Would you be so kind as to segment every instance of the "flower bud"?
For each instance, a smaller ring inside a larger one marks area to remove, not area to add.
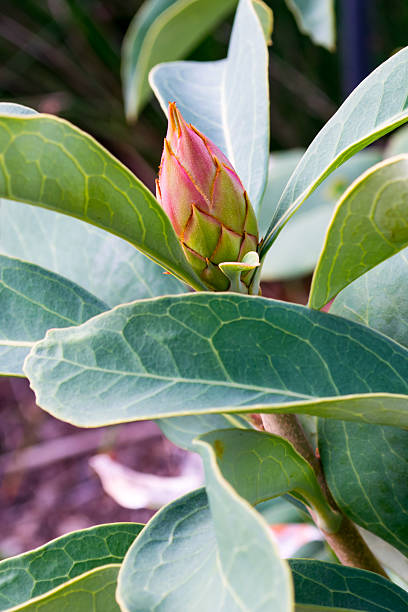
[[[256,251],[258,242],[258,231],[256,217],[246,192],[238,176],[224,154],[210,141],[191,125],[186,123],[174,103],[170,103],[168,131],[165,141],[156,188],[157,198],[170,219],[183,247],[187,259],[206,285],[211,289],[220,291],[229,289],[230,281],[217,265],[227,261],[240,262],[249,251]],[[253,273],[247,273],[240,279],[249,284]]]

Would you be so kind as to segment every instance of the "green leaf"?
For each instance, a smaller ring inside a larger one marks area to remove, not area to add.
[[[273,151],[269,157],[267,181],[258,216],[259,235],[263,236],[266,232],[270,223],[270,220],[276,210],[279,200],[290,177],[302,157],[304,153],[304,149],[298,148],[280,151]]]
[[[148,75],[151,68],[160,62],[180,59],[192,51],[211,30],[232,11],[236,4],[237,0],[174,0],[147,0],[136,14],[131,23],[123,43],[122,56],[122,77],[124,89],[125,108],[128,119],[135,120],[144,105],[149,99],[151,92],[148,81]]]
[[[46,338],[35,345],[26,361],[25,371],[37,396],[39,405],[59,418],[83,426],[96,426],[125,421],[209,413],[254,412],[292,412],[403,426],[408,424],[408,350],[365,327],[338,317],[303,307],[253,296],[230,294],[197,293],[142,301],[118,307],[76,328],[49,331]]]
[[[359,569],[321,561],[313,560],[291,559],[289,561],[295,586],[296,612],[298,608],[298,604],[302,606],[311,606],[310,611],[330,610],[338,612],[342,610],[360,610],[364,612],[406,612],[408,608],[408,594],[399,587],[388,580],[374,573]]]
[[[34,343],[44,337],[49,328],[75,326],[104,311],[109,307],[89,293],[66,279],[41,268],[15,259],[0,255],[0,374],[23,376],[22,368],[24,360]]]
[[[115,598],[115,592],[120,564],[111,564],[90,571],[58,587],[48,593],[26,603],[9,609],[10,612],[121,612]]]
[[[126,168],[91,137],[62,119],[45,115],[34,115],[25,117],[0,116],[0,196],[50,209],[81,219],[117,235],[134,245],[146,255],[196,288],[203,289],[202,285],[187,262],[178,239],[166,214],[148,189]]]
[[[380,264],[356,280],[338,294],[330,309],[330,313],[346,317],[347,319],[361,323],[379,331],[408,348],[408,249],[404,249],[397,254]]]
[[[289,492],[303,500],[316,511],[320,520],[320,526],[327,531],[337,530],[341,520],[340,515],[334,512],[327,503],[311,466],[293,447],[287,440],[278,436],[258,431],[231,429],[202,434],[193,444],[204,459],[210,454],[222,476],[234,489],[236,493],[253,505]]]
[[[319,449],[326,477],[333,496],[343,512],[359,525],[374,533],[408,556],[408,485],[406,477],[408,462],[408,432],[397,428],[372,426],[363,424],[321,420],[319,424]]]
[[[263,29],[251,0],[240,0],[234,23],[227,59],[216,62],[177,62],[163,64],[155,67],[150,76],[151,85],[165,112],[170,101],[176,101],[179,108],[185,119],[202,132],[224,152],[234,167],[248,192],[252,205],[257,208],[265,187],[269,150],[269,124],[268,55]]]
[[[151,520],[125,557],[118,579],[118,598],[123,612],[144,612],[148,610],[184,610],[187,602],[199,602],[199,612],[258,612],[272,610],[278,612],[291,610],[291,583],[286,563],[278,558],[270,530],[261,517],[224,482],[219,474],[212,476],[212,467],[208,465],[208,489],[211,506],[210,514],[206,493],[201,489],[191,493],[162,508]]]
[[[7,200],[0,200],[0,227],[7,227],[7,231],[1,232],[0,253],[26,260],[62,275],[87,290],[112,307],[119,304],[148,297],[186,292],[186,286],[138,251],[127,242],[105,231],[74,218],[41,208]]]
[[[228,429],[232,427],[236,427],[240,429],[251,429],[249,421],[239,415],[223,414],[201,414],[197,415],[164,419],[159,419],[157,423],[164,435],[176,445],[187,450],[196,450],[191,442],[198,436],[211,431],[222,429]]]
[[[368,76],[353,92],[315,138],[292,175],[285,189],[271,223],[268,235],[264,244],[261,255],[264,256],[279,231],[293,213],[325,178],[336,168],[357,152],[378,138],[394,129],[408,120],[408,46],[394,55]]]
[[[365,170],[381,160],[380,151],[370,150],[360,152],[346,162],[338,169],[321,185],[312,194],[303,205],[284,227],[268,252],[262,268],[262,279],[267,280],[286,279],[298,277],[311,273],[317,262],[324,240],[325,234],[338,199],[348,186],[355,179]],[[301,156],[301,152],[297,150],[271,154],[270,167],[267,187],[263,200],[261,211],[261,226],[265,231],[284,186]],[[292,245],[297,245],[295,250]]]
[[[133,523],[118,523],[98,526],[70,533],[48,543],[41,547],[18,556],[0,562],[0,610],[7,610],[13,606],[17,606],[31,599],[39,597],[74,578],[86,573],[95,568],[107,565],[121,563],[128,549],[144,525]]]
[[[332,51],[335,49],[336,36],[335,27],[335,17],[333,0],[286,0],[287,5],[293,13],[299,28],[302,32],[310,36],[313,42],[324,47]]]
[[[353,183],[340,200],[333,216],[313,278],[309,301],[310,306],[317,309],[322,307],[351,282],[408,245],[408,226],[406,221],[408,214],[408,155],[404,154],[381,162],[366,172]]]
[[[331,491],[340,507],[357,523],[385,540],[408,556],[408,524],[406,518],[408,511],[408,486],[406,478],[408,459],[408,432],[402,429],[335,422],[321,422],[319,426],[319,449]],[[362,320],[368,325],[408,346],[407,306],[407,249],[372,270],[353,283],[337,297],[332,307],[337,313],[349,318]]]
[[[305,507],[301,510],[302,505],[299,503],[299,507],[293,503],[293,498],[288,495],[276,498],[273,498],[257,504],[256,509],[270,525],[286,523],[304,523],[307,519],[311,520],[310,516]],[[299,500],[295,500],[296,503]]]

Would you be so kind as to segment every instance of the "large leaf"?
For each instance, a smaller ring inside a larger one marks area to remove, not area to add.
[[[41,208],[7,200],[0,200],[0,226],[8,230],[2,232],[0,244],[0,253],[29,261],[64,276],[89,291],[112,307],[119,304],[139,299],[161,295],[182,293],[186,291],[186,286],[142,254],[127,242],[105,231],[74,218]]]
[[[7,610],[13,606],[17,606],[31,599],[36,598],[54,589],[60,585],[93,569],[105,565],[121,563],[128,549],[144,525],[133,523],[118,523],[98,526],[67,534],[41,547],[18,556],[10,558],[0,562],[0,610]]]
[[[330,487],[339,505],[355,522],[384,539],[408,556],[408,524],[406,518],[408,511],[408,488],[406,474],[408,463],[408,431],[399,429],[358,424],[334,422],[320,422],[319,445],[323,463]],[[332,307],[337,313],[349,318],[358,319],[408,346],[407,269],[406,251],[402,251],[354,282],[337,297]]]
[[[222,475],[237,493],[253,505],[272,498],[288,493],[298,496],[316,511],[323,527],[328,531],[337,529],[341,520],[340,516],[331,509],[323,495],[315,474],[309,463],[298,453],[289,442],[281,437],[258,431],[230,429],[202,434],[195,442],[196,450],[204,457],[211,455]]]
[[[253,296],[197,293],[142,301],[118,307],[76,328],[50,331],[45,339],[35,346],[26,361],[25,371],[42,407],[59,418],[85,427],[132,420],[222,412],[294,412],[403,426],[408,424],[408,350],[366,327],[341,318],[302,307]]]
[[[358,153],[333,172],[331,176],[313,192],[304,204],[287,223],[268,252],[262,268],[262,276],[263,280],[287,279],[311,273],[317,262],[324,240],[325,234],[338,199],[352,181],[368,168],[381,160],[381,152],[371,149]],[[267,186],[262,203],[260,223],[261,229],[265,231],[284,187],[292,172],[301,156],[301,152],[297,150],[275,153],[271,155]]]
[[[122,76],[124,88],[125,108],[128,119],[135,120],[151,93],[148,81],[148,74],[151,68],[160,62],[180,59],[189,53],[237,4],[237,0],[173,0],[148,0],[136,14],[130,25],[123,43],[122,64]]]
[[[335,24],[334,5],[333,0],[286,0],[288,7],[292,10],[300,30],[306,34],[308,34],[315,43],[323,46],[332,51],[335,46]]]
[[[147,610],[184,610],[187,601],[190,612],[259,612],[291,610],[291,583],[286,564],[278,558],[272,537],[267,525],[256,511],[237,495],[232,488],[227,486],[220,475],[211,477],[212,469],[208,464],[208,488],[211,507],[210,514],[206,493],[202,490],[195,491],[179,499],[160,510],[150,522],[126,555],[119,577],[118,586],[118,596],[123,612],[143,612]]]
[[[269,249],[277,233],[291,215],[323,180],[333,170],[357,152],[375,140],[408,120],[408,46],[394,55],[368,76],[353,92],[315,138],[292,175],[286,187],[271,223],[269,233],[262,250],[262,256]]]
[[[382,538],[408,556],[408,485],[406,476],[408,465],[408,432],[397,428],[375,426],[362,424],[322,420],[319,423],[319,448],[325,473],[331,492],[340,507],[353,521]]]
[[[296,612],[299,604],[313,606],[309,610],[316,612],[327,610],[337,611],[342,609],[349,610],[360,610],[364,612],[406,612],[408,608],[408,594],[400,588],[386,579],[374,573],[354,568],[316,560],[290,559],[289,563],[291,568],[295,587]]]
[[[396,253],[408,245],[408,155],[404,154],[384,161],[369,170],[353,183],[340,200],[333,216],[313,278],[309,301],[311,308],[320,308],[328,302],[342,289],[375,266]]]
[[[151,72],[151,85],[165,112],[169,101],[176,101],[184,117],[216,144],[227,156],[240,177],[248,193],[254,208],[258,206],[263,193],[267,176],[267,168],[269,152],[269,104],[267,68],[268,64],[268,56],[263,28],[256,11],[251,0],[240,0],[234,23],[227,59],[216,62],[178,62],[159,65]]]
[[[166,214],[148,189],[128,170],[91,137],[62,119],[45,115],[35,115],[23,117],[0,116],[0,196],[44,207],[69,215],[98,226],[130,242],[152,259],[198,289],[203,287],[186,260],[179,241]]]
[[[80,576],[33,600],[9,609],[10,612],[121,612],[115,598],[115,592],[120,564],[110,564],[92,570]]]
[[[107,305],[83,289],[64,278],[37,266],[12,258],[0,255],[0,374],[23,376],[22,368],[24,360],[34,343],[44,337],[48,329],[78,325],[107,309]]]
[[[251,429],[249,421],[239,415],[225,414],[197,414],[199,415],[162,419],[158,420],[158,425],[165,436],[175,444],[187,450],[196,450],[193,445],[194,438],[205,433],[221,429],[227,429],[234,427],[241,429]]]

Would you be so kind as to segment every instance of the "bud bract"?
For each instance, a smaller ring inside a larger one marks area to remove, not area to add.
[[[187,259],[209,289],[222,291],[229,288],[230,281],[217,265],[224,262],[240,262],[249,251],[256,251],[258,242],[258,231],[256,217],[246,192],[238,176],[224,154],[210,141],[191,125],[186,123],[174,103],[170,103],[168,131],[165,141],[156,188],[157,198],[170,219],[184,249]],[[242,275],[242,281],[249,285],[252,273]]]

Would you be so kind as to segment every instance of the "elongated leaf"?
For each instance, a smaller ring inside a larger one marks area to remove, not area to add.
[[[121,612],[115,598],[115,592],[120,564],[110,564],[92,570],[58,587],[50,592],[21,605],[9,609],[10,612]]]
[[[208,445],[213,455],[212,460],[216,462],[222,475],[237,493],[253,505],[265,500],[288,493],[299,496],[315,509],[327,531],[338,528],[340,516],[332,511],[324,497],[313,470],[310,465],[293,447],[287,440],[264,432],[231,429],[210,432],[199,437],[195,442],[196,450],[205,458],[209,452]]]
[[[61,419],[86,427],[131,420],[223,412],[296,412],[404,426],[408,424],[408,350],[362,325],[303,307],[252,296],[198,293],[143,301],[119,307],[76,328],[50,331],[45,340],[36,345],[26,361],[25,370],[41,406]]]
[[[140,612],[154,609],[158,611],[183,609],[187,600],[191,610],[203,612],[257,612],[271,610],[292,610],[290,603],[291,585],[285,562],[278,559],[268,527],[259,515],[230,488],[211,482],[213,520],[209,510],[207,496],[202,489],[191,493],[168,505],[158,512],[129,551],[123,563],[118,582],[118,599],[124,612]]]
[[[354,154],[375,140],[408,120],[408,46],[382,64],[363,81],[347,99],[312,142],[290,179],[281,198],[277,211],[273,217],[269,232],[262,251],[262,257],[270,247],[275,235],[294,211],[331,172]]]
[[[45,115],[36,115],[24,117],[0,116],[0,196],[48,208],[77,218],[100,227],[128,241],[156,262],[172,271],[179,277],[197,288],[202,288],[200,281],[196,278],[185,258],[178,239],[167,216],[153,196],[137,178],[92,138],[62,119]]]
[[[360,610],[366,612],[406,612],[408,608],[408,594],[399,587],[379,575],[363,570],[331,563],[313,560],[291,559],[289,563],[291,568],[295,587],[296,611],[299,604],[312,606],[311,610],[318,612],[322,610]]]
[[[254,208],[258,206],[265,187],[269,150],[269,105],[267,72],[268,56],[263,29],[251,0],[240,0],[231,37],[227,59],[216,62],[178,62],[159,65],[151,72],[150,83],[165,112],[169,101],[176,101],[185,119],[196,127],[218,146],[227,156],[240,177],[248,193]]]
[[[135,120],[151,93],[148,81],[148,74],[151,68],[160,62],[180,59],[188,54],[237,4],[237,0],[173,0],[148,0],[136,14],[130,25],[123,44],[122,63],[122,76],[124,88],[125,108],[128,119]]]
[[[328,302],[342,289],[375,266],[396,253],[408,245],[408,155],[402,155],[382,162],[369,170],[353,183],[340,200],[333,216],[313,278],[309,301],[311,308],[320,308]]]
[[[408,485],[406,476],[408,464],[408,431],[390,427],[382,427],[352,423],[321,420],[319,424],[319,450],[330,489],[339,506],[353,521],[382,538],[408,556]]]
[[[21,376],[24,359],[35,342],[44,337],[49,328],[67,327],[79,324],[108,309],[106,305],[88,292],[64,278],[41,268],[19,260],[0,255],[0,374]]]
[[[324,240],[325,234],[338,199],[352,181],[362,173],[381,159],[380,151],[371,150],[361,151],[346,162],[312,193],[305,203],[287,223],[268,252],[262,268],[262,276],[263,280],[288,279],[311,273],[317,262]],[[271,155],[268,183],[262,203],[261,214],[261,226],[266,231],[272,212],[278,201],[283,189],[282,180],[286,179],[285,184],[301,155],[299,150],[280,152]]]
[[[1,234],[0,253],[29,261],[64,276],[89,291],[112,307],[119,304],[148,297],[186,292],[186,286],[171,275],[165,273],[162,268],[143,255],[127,242],[94,226],[82,222],[74,218],[41,208],[7,200],[0,200],[0,226],[8,229]]]
[[[17,606],[52,590],[60,585],[93,569],[105,565],[121,563],[128,549],[144,525],[133,523],[118,523],[116,524],[102,525],[67,534],[41,547],[18,556],[0,562],[0,610],[7,610],[13,606]]]
[[[175,444],[187,450],[195,450],[192,441],[198,436],[211,431],[222,429],[228,429],[232,427],[236,427],[240,429],[251,429],[249,421],[239,415],[223,414],[199,414],[199,415],[162,419],[158,420],[158,425],[165,436]]]
[[[325,47],[331,51],[335,48],[335,20],[333,0],[286,0],[286,3],[293,13],[297,22],[299,29],[306,34],[308,34],[315,43]]]
[[[379,265],[352,283],[337,296],[330,308],[330,312],[371,327],[383,333],[408,348],[408,249],[405,249]]]
[[[408,510],[408,488],[406,478],[406,471],[408,463],[408,432],[400,429],[334,422],[330,424],[322,422],[319,427],[319,446],[329,485],[339,504],[354,521],[382,538],[408,556],[408,527],[406,517]],[[359,319],[408,346],[407,271],[406,250],[371,271],[353,283],[336,298],[332,309],[348,318]]]

